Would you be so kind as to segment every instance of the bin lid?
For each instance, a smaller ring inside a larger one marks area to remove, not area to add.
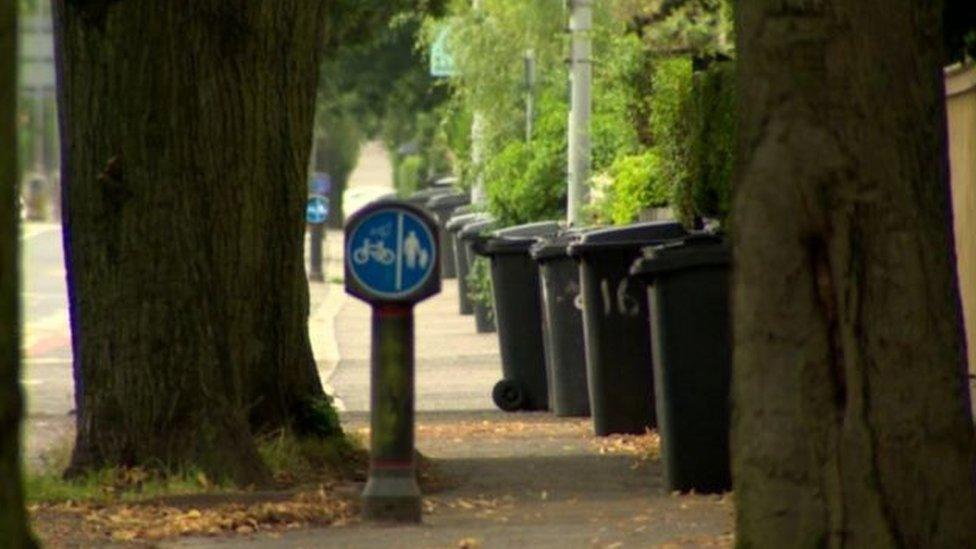
[[[470,204],[470,196],[466,193],[454,191],[447,194],[443,194],[431,197],[426,204],[429,209],[445,209],[454,208]]]
[[[698,267],[719,266],[729,266],[731,262],[731,250],[725,238],[720,235],[708,233],[695,233],[685,238],[672,241],[665,244],[645,248],[641,251],[643,256],[635,261],[630,270],[631,274],[650,281],[661,274]]]
[[[452,175],[435,178],[431,184],[436,187],[452,187],[456,186],[459,181],[459,177]]]
[[[554,236],[562,229],[561,223],[554,221],[545,221],[509,227],[495,231],[488,240],[485,247],[486,255],[509,253],[528,253],[531,246],[537,242],[539,238],[546,238]]]
[[[471,239],[489,231],[494,228],[496,222],[492,219],[484,219],[466,224],[458,234],[458,238],[465,240]]]
[[[421,206],[425,206],[430,198],[444,194],[448,194],[454,191],[450,188],[441,187],[439,188],[436,187],[432,188],[428,188],[417,191],[409,196],[404,200],[409,203]]]
[[[552,237],[544,238],[539,239],[532,247],[530,251],[533,258],[540,262],[548,260],[568,257],[567,250],[568,246],[579,241],[584,233],[603,228],[601,227],[595,227],[581,228],[576,227],[567,229]]]
[[[654,221],[656,222],[638,223],[624,226],[601,229],[588,232],[581,237],[578,242],[571,243],[567,251],[571,256],[578,256],[590,251],[644,246],[654,244],[658,244],[663,240],[668,240],[682,237],[688,234],[682,225],[673,221]]]
[[[490,215],[483,212],[474,212],[452,216],[445,226],[446,230],[457,233],[462,230],[468,224],[480,221],[484,221],[490,219]]]

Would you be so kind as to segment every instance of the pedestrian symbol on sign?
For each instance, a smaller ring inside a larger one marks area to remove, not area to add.
[[[429,261],[429,256],[426,250],[421,247],[418,237],[414,231],[410,231],[403,244],[403,252],[406,264],[409,269],[426,268]]]

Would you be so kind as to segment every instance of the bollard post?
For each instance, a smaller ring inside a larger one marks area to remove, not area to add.
[[[378,305],[373,308],[372,323],[371,398],[371,430],[370,439],[371,451],[370,478],[364,492],[364,513],[367,519],[392,520],[406,522],[419,522],[421,518],[420,490],[416,478],[416,467],[414,447],[414,338],[412,305]]]
[[[325,224],[316,224],[310,226],[309,237],[309,266],[308,277],[310,281],[319,282],[324,282],[325,278],[323,264],[323,251],[325,231]]]
[[[379,201],[361,210],[347,222],[345,232],[345,275],[346,292],[372,304],[371,378],[370,397],[371,408],[370,461],[369,479],[363,494],[363,515],[367,520],[400,522],[421,522],[421,497],[417,476],[414,442],[415,407],[414,370],[414,304],[440,292],[439,254],[436,223],[421,209],[401,201]]]

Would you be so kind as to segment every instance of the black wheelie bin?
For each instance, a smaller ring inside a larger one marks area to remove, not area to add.
[[[495,317],[499,338],[503,376],[493,389],[492,396],[496,405],[504,411],[531,410],[547,410],[549,401],[543,338],[542,311],[538,268],[529,251],[539,238],[555,236],[561,229],[559,222],[538,222],[498,230],[485,240],[476,242],[474,248],[477,254],[490,258]]]
[[[441,253],[441,279],[452,279],[456,278],[455,248],[453,242],[454,234],[446,229],[446,225],[457,208],[470,204],[470,198],[467,193],[459,192],[450,192],[452,193],[434,196],[427,201],[427,209],[434,214],[439,226],[438,235]]]
[[[533,246],[531,252],[538,265],[542,293],[544,342],[549,389],[549,401],[551,409],[557,417],[585,417],[590,415],[590,409],[586,367],[579,269],[575,260],[568,255],[567,250],[569,245],[579,240],[585,230],[571,229],[551,238],[543,239]]]
[[[459,313],[463,315],[473,315],[473,304],[470,298],[467,283],[467,279],[469,272],[469,265],[464,243],[460,236],[461,231],[469,224],[490,219],[488,214],[476,212],[457,215],[451,218],[446,225],[447,231],[453,235],[452,242],[454,246],[455,270],[458,282],[459,304]]]
[[[467,270],[465,274],[466,279],[470,277],[471,272],[475,267],[474,263],[478,258],[474,250],[474,246],[488,238],[488,233],[497,226],[495,221],[489,218],[467,224],[460,232],[459,236],[464,248],[464,260]],[[470,299],[475,321],[477,333],[489,333],[497,331],[491,299]],[[466,283],[466,292],[470,298],[474,288]]]
[[[730,249],[723,239],[709,235],[696,235],[678,241],[645,250],[644,257],[633,263],[632,274],[647,283],[657,415],[667,491],[725,492],[731,489],[729,440],[731,361],[729,306]]]
[[[629,277],[630,266],[640,256],[642,248],[686,236],[687,232],[679,223],[663,221],[596,230],[585,234],[568,248],[568,253],[579,261],[590,404],[595,434],[599,436],[622,433],[640,434],[656,425],[654,399],[651,345],[647,327],[648,323],[647,301],[643,283]]]
[[[430,187],[416,191],[403,200],[418,207],[426,209],[429,200],[434,197],[454,193],[454,189],[447,187]]]

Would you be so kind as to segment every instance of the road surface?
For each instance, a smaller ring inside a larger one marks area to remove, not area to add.
[[[71,367],[72,356],[67,296],[60,226],[52,224],[24,224],[21,237],[21,272],[24,285],[22,296],[22,316],[24,324],[22,350],[24,359],[22,381],[26,394],[26,411],[28,420],[25,426],[25,440],[29,465],[37,465],[37,458],[43,449],[65,444],[69,438],[73,423],[74,395]]]

